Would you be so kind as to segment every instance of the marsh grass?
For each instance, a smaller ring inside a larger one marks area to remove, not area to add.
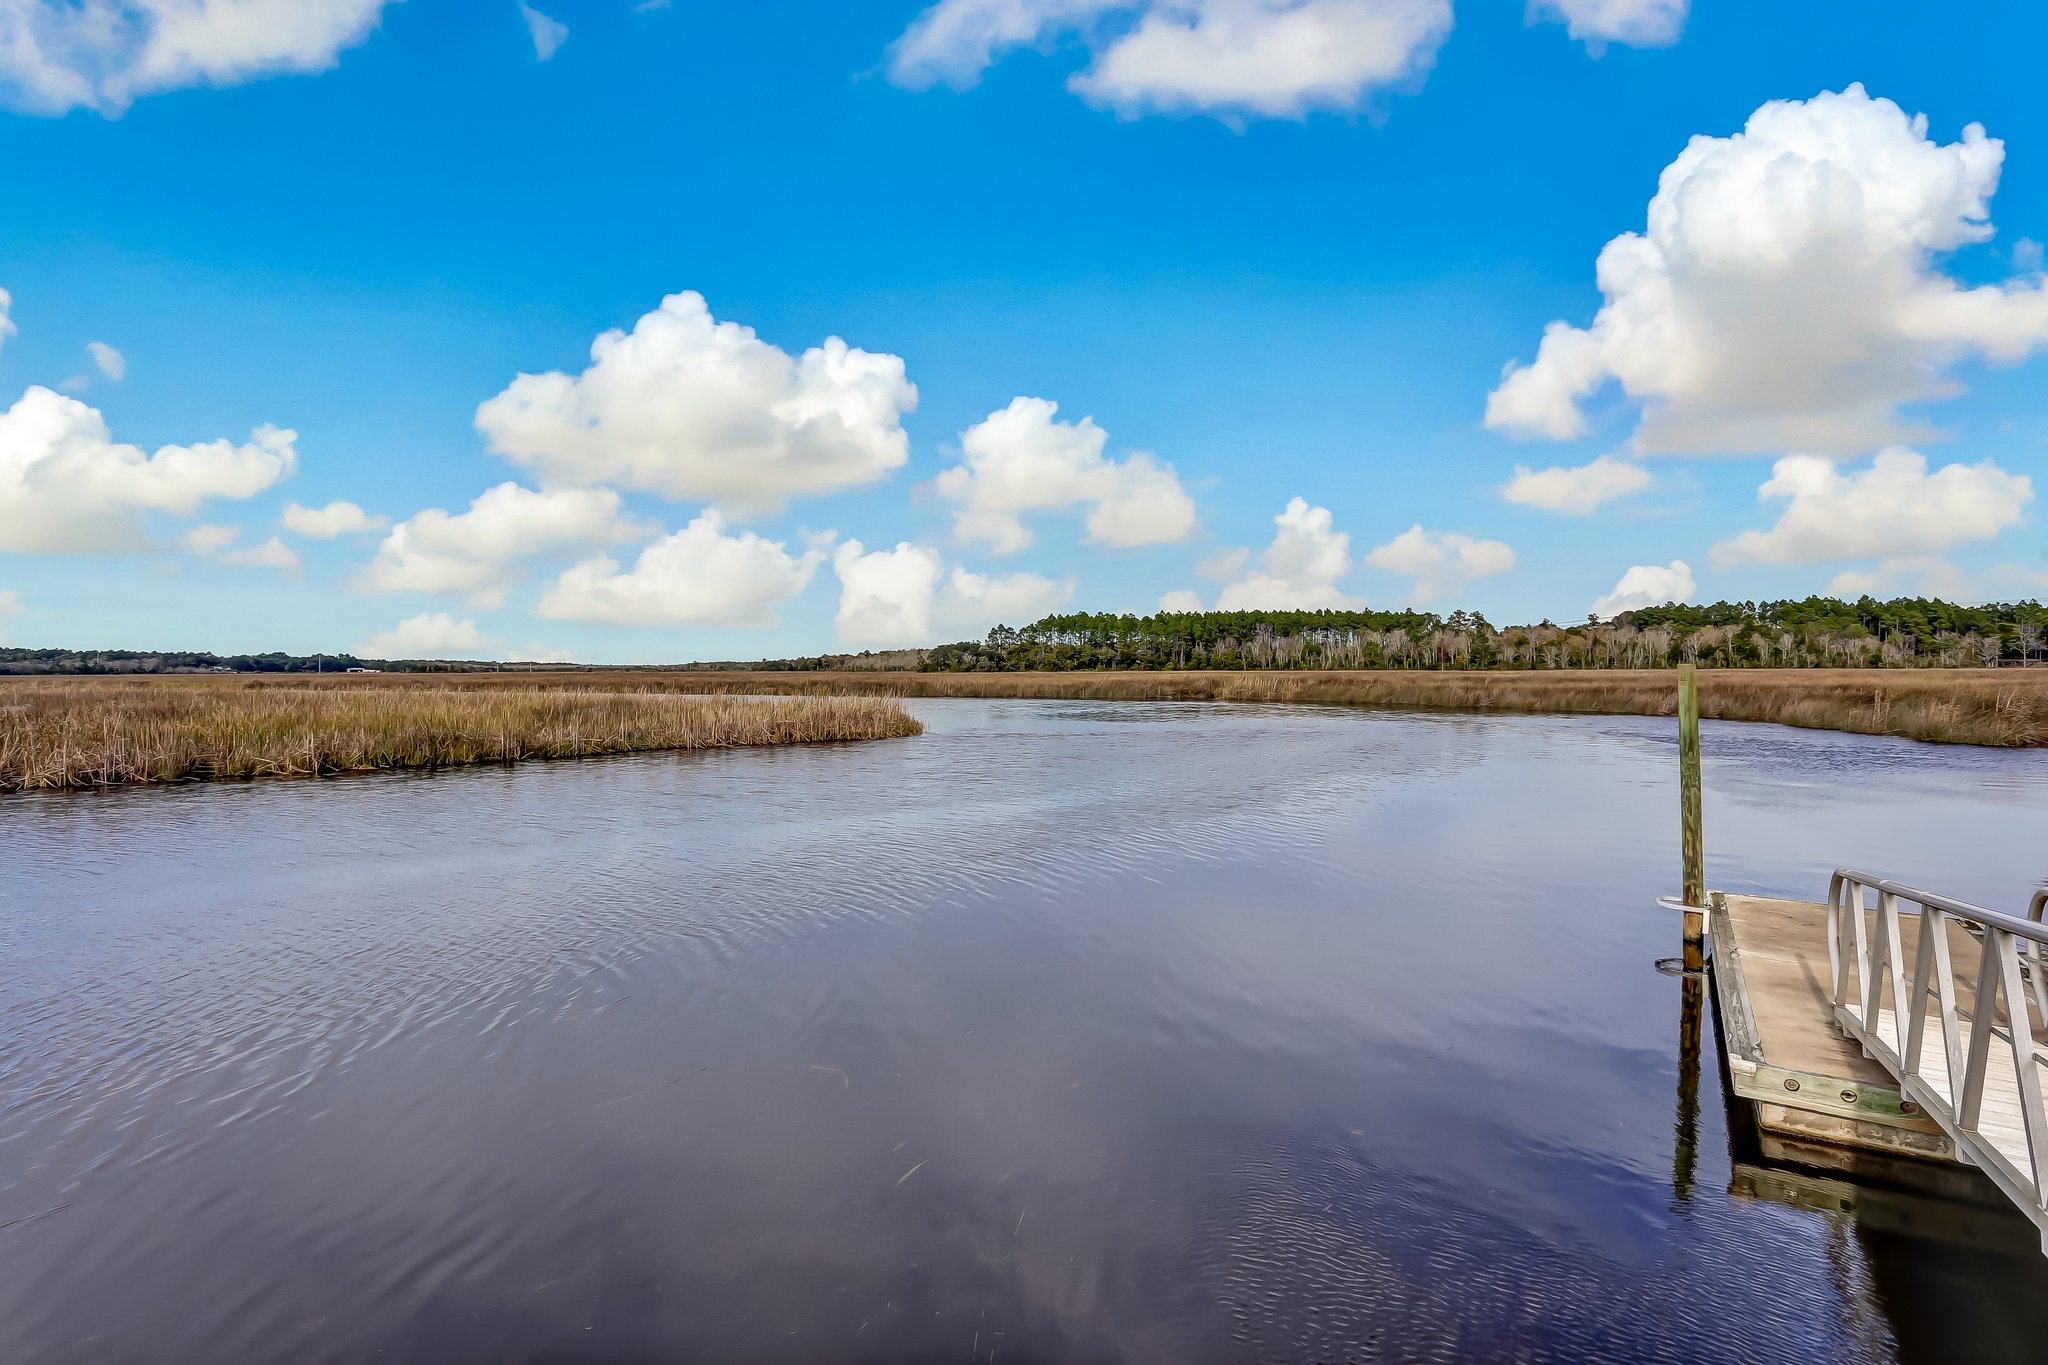
[[[809,674],[723,673],[694,675],[694,686],[704,691],[1110,699],[1119,698],[1311,703],[1422,710],[1522,713],[1676,715],[1676,680],[1672,670],[1604,670],[1515,672],[1335,671]],[[2048,747],[2048,669],[1783,670],[1733,669],[1701,672],[1702,713],[1706,718],[1760,722],[1949,743],[2007,747]]]
[[[0,679],[0,790],[409,768],[651,750],[881,738],[921,732],[897,699],[930,696],[1276,702],[1478,713],[1674,715],[1677,689],[1670,670],[1520,671],[1281,671],[1001,673],[654,671],[413,675]],[[1703,716],[1941,742],[2006,747],[2048,747],[2048,668],[1968,670],[1703,670],[1701,678]]]
[[[680,695],[678,690],[620,689],[583,677],[581,687],[451,686],[442,678],[423,685],[364,680],[333,686],[250,686],[238,680],[193,679],[20,681],[0,684],[0,789],[89,787],[211,779],[305,776],[386,769],[420,769],[631,752],[830,742],[915,735],[923,729],[896,700],[879,697],[751,699]]]

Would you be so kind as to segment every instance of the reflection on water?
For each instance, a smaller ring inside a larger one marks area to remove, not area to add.
[[[1740,1194],[1712,1050],[1696,1082],[1679,1070],[1682,983],[1652,969],[1678,947],[1676,920],[1648,906],[1676,880],[1675,765],[1667,722],[1440,717],[1174,704],[930,701],[924,739],[836,748],[608,759],[440,774],[9,799],[0,809],[10,895],[0,916],[0,1359],[64,1361],[632,1361],[2011,1360],[2048,1280],[2041,1258],[1956,1250],[1808,1202]],[[1817,896],[1833,863],[1857,862],[1991,904],[2023,906],[2048,800],[2044,759],[1753,727],[1707,727],[1710,884]]]

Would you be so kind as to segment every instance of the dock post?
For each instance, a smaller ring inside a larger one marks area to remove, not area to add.
[[[1690,1198],[1697,1165],[1701,1035],[1704,1006],[1704,909],[1706,905],[1703,851],[1701,774],[1697,669],[1685,663],[1678,670],[1682,847],[1683,959],[1678,1086],[1673,1182],[1674,1195],[1682,1201]]]
[[[1678,696],[1683,875],[1682,898],[1684,905],[1684,968],[1695,972],[1703,969],[1704,910],[1706,902],[1704,869],[1698,686],[1697,668],[1693,664],[1680,664],[1678,671]]]

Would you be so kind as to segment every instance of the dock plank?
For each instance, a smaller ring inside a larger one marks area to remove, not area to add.
[[[1835,1026],[1829,984],[1825,904],[1718,893],[1714,896],[1712,960],[1731,1084],[1736,1094],[1755,1103],[1757,1123],[1764,1136],[1808,1145],[1818,1143],[1917,1161],[1954,1163],[1954,1147],[1935,1121],[1907,1104],[1892,1074]]]
[[[1728,894],[1725,903],[1742,969],[1762,1059],[1773,1065],[1880,1086],[1896,1085],[1888,1071],[1834,1027],[1829,985],[1825,905],[1815,903]]]

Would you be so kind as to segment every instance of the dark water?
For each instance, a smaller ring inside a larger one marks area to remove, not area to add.
[[[1668,721],[1405,717],[1318,709],[967,701],[918,703],[926,738],[845,748],[626,758],[446,774],[9,799],[0,810],[0,1361],[768,1362],[1925,1361],[2038,1359],[2047,1270],[2014,1214],[2021,1254],[1902,1236],[1847,1217],[1730,1195],[1738,1160],[1709,1046],[1694,1143],[1680,1105],[1680,983],[1655,971],[1679,930],[1650,900],[1676,888],[1675,752]],[[2048,759],[1757,727],[1707,727],[1710,884],[1816,896],[1844,861],[2014,909],[2048,868]]]

